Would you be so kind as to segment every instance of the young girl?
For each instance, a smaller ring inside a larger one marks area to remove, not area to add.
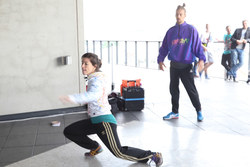
[[[106,146],[112,153],[116,157],[132,161],[147,163],[148,160],[154,161],[157,166],[160,166],[163,162],[161,153],[142,150],[141,149],[125,146],[121,146],[117,132],[117,123],[115,117],[111,114],[110,107],[108,100],[106,79],[104,73],[99,70],[102,64],[100,59],[98,59],[98,56],[92,53],[87,53],[82,56],[82,73],[88,76],[88,87],[86,92],[81,94],[77,94],[60,97],[63,102],[67,102],[79,104],[88,104],[88,114],[90,117],[90,119],[82,120],[74,123],[65,128],[64,135],[69,139],[77,144],[82,147],[90,150],[90,152],[86,152],[84,156],[94,156],[101,152],[102,152],[102,147],[98,142],[94,141],[87,136],[96,133],[98,136]]]

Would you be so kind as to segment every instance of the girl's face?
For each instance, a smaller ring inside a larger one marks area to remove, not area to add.
[[[176,16],[177,24],[179,24],[179,25],[183,23],[184,23],[184,22],[186,15],[184,10],[182,9],[180,9],[176,11]]]
[[[82,71],[83,75],[89,75],[95,72],[96,68],[96,66],[93,66],[92,63],[91,63],[89,58],[82,58]]]

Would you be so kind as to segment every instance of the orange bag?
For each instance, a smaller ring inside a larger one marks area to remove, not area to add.
[[[138,80],[122,80],[122,83],[120,87],[120,93],[122,97],[122,91],[124,87],[140,87],[141,85],[141,79],[136,79]]]

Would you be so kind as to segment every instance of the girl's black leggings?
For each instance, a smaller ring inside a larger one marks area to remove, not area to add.
[[[69,139],[77,144],[83,148],[92,150],[96,149],[99,145],[97,142],[88,137],[88,135],[95,134],[99,135],[98,136],[106,146],[112,153],[116,157],[132,161],[142,162],[146,163],[152,156],[154,154],[150,150],[146,151],[141,149],[125,146],[121,146],[119,138],[117,132],[117,125],[112,123],[104,122],[96,124],[92,124],[91,120],[89,119],[85,119],[87,120],[82,120],[74,123],[70,125],[64,129],[64,135]]]

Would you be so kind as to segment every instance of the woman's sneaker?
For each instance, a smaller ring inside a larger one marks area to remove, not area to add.
[[[90,152],[86,152],[85,155],[86,156],[94,156],[102,152],[103,150],[100,144],[95,150],[90,150]]]
[[[179,117],[179,114],[177,113],[172,112],[167,115],[163,117],[163,120],[176,119],[180,118]]]
[[[158,166],[162,165],[163,161],[162,154],[158,152],[154,153],[151,159],[150,164],[153,160],[155,162],[156,166]]]

